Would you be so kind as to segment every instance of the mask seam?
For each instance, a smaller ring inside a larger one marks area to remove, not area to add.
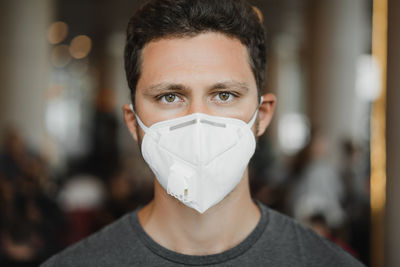
[[[160,147],[161,149],[166,152],[169,153],[169,154],[174,156],[174,160],[175,158],[178,159],[179,159],[186,163],[192,167],[196,169],[196,166],[192,163],[191,163],[188,161],[184,159],[183,159],[175,154],[176,153],[173,153],[161,146]]]
[[[232,149],[234,148],[237,143],[236,144],[232,146],[228,149],[223,152],[218,154],[215,158],[212,158],[214,159],[207,164],[203,166],[205,167],[208,167],[212,162],[213,161],[220,157],[226,152],[227,152]],[[254,138],[254,133],[249,129],[249,130],[251,133]],[[256,145],[255,142],[255,138],[251,139],[254,141],[254,145]]]
[[[223,154],[227,152],[233,148],[234,148],[238,141],[235,141],[237,142],[233,144],[228,148],[221,152],[216,155],[213,159],[206,163],[201,162],[199,166],[204,167],[206,167],[210,165],[212,161],[213,161],[218,158]],[[196,168],[196,165],[180,157],[174,153],[168,150],[162,146],[160,146],[161,149],[166,152],[172,155],[176,158],[181,160],[185,162],[194,168]]]

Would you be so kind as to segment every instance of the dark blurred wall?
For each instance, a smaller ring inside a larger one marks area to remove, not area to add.
[[[387,85],[387,195],[386,218],[386,228],[385,226],[386,235],[385,266],[400,266],[400,256],[399,252],[400,242],[400,214],[399,210],[400,200],[400,112],[400,77],[399,73],[400,65],[400,1],[396,0],[389,0],[388,46],[388,62]]]

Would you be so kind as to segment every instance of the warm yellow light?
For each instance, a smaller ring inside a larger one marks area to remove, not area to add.
[[[370,197],[371,211],[371,266],[384,266],[384,225],[386,197],[386,105],[386,79],[387,57],[387,40],[388,0],[373,0],[372,43],[372,54],[377,61],[381,72],[381,95],[373,104],[371,122],[371,178],[370,183],[371,193]]]
[[[69,52],[69,47],[66,45],[58,45],[52,49],[51,60],[54,66],[59,67],[63,67],[67,65],[70,62],[71,58]]]
[[[261,23],[262,21],[263,23],[263,17],[262,13],[259,8],[255,7],[257,6],[252,6],[254,11],[255,11]]]
[[[65,22],[59,21],[55,21],[57,22],[52,23],[49,28],[48,31],[48,41],[52,44],[57,44],[62,42],[66,38],[68,31],[68,26]]]
[[[71,42],[69,50],[72,57],[76,58],[77,59],[81,59],[87,56],[90,51],[92,46],[92,42],[90,38],[88,36],[84,35],[80,35],[75,37],[74,37]]]

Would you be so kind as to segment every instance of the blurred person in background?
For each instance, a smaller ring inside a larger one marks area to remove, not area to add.
[[[93,118],[93,123],[91,131],[91,140],[92,140],[85,168],[86,168],[88,172],[95,175],[101,179],[106,183],[110,176],[118,170],[119,158],[117,139],[118,121],[114,112],[115,102],[115,93],[110,89],[101,89],[97,92],[95,110]]]
[[[289,213],[296,219],[301,222],[305,221],[314,214],[323,214],[328,225],[332,228],[338,228],[342,226],[345,220],[345,212],[342,205],[345,194],[343,184],[339,174],[331,164],[327,157],[329,149],[325,138],[322,133],[315,131],[309,144],[299,154],[294,164],[292,174],[292,185],[288,197],[288,205]]]
[[[337,243],[364,262],[369,262],[369,220],[364,219],[369,217],[368,174],[368,169],[365,165],[362,150],[351,141],[346,139],[342,144],[343,153],[340,159],[341,168],[336,168],[329,161],[327,157],[329,148],[323,134],[315,129],[309,144],[294,157],[287,195],[286,211],[298,221],[314,230],[319,234]]]
[[[28,170],[27,166],[34,156],[31,151],[28,151],[19,132],[13,127],[9,126],[5,130],[3,141],[3,150],[0,156],[0,167],[1,171],[6,179],[13,182],[17,180],[21,175],[22,177],[24,171]]]
[[[288,218],[253,200],[250,194],[247,165],[254,152],[257,138],[263,134],[268,126],[274,110],[275,97],[271,94],[262,95],[266,60],[265,49],[265,34],[257,14],[247,2],[239,0],[216,1],[212,0],[155,0],[147,3],[130,19],[125,50],[125,67],[133,105],[124,105],[123,110],[126,124],[133,137],[139,144],[143,157],[154,173],[154,198],[150,203],[131,212],[94,235],[61,252],[45,262],[42,266],[182,266],[205,265],[236,266],[361,266],[356,260],[338,247]]]
[[[106,191],[104,183],[96,176],[86,174],[82,173],[83,174],[74,175],[68,178],[60,189],[58,201],[67,219],[67,227],[65,230],[65,237],[66,245],[72,244],[86,237],[103,226],[100,214],[106,198]]]
[[[27,148],[19,132],[13,128],[8,128],[4,136],[3,147],[0,158],[0,210],[1,214],[0,225],[0,266],[36,266],[50,255],[58,251],[62,246],[62,233],[64,225],[63,215],[57,205],[52,199],[54,196],[55,186],[51,180],[46,165],[45,161]]]
[[[108,223],[109,223],[119,218],[123,215],[135,209],[140,205],[144,203],[148,203],[153,197],[153,186],[152,180],[147,179],[150,175],[145,172],[149,169],[140,168],[142,163],[140,159],[135,157],[128,158],[123,162],[121,170],[115,173],[111,178],[107,186],[108,192],[108,198],[105,205],[105,211],[108,216]],[[135,170],[135,173],[130,172],[131,168]]]
[[[350,139],[344,139],[342,143],[342,163],[340,175],[344,185],[345,193],[345,197],[343,201],[343,206],[346,213],[347,220],[346,221],[348,243],[359,253],[360,259],[368,264],[370,256],[369,250],[370,246],[369,232],[370,230],[370,220],[365,219],[370,217],[370,211],[369,176],[369,166],[367,158],[369,157],[368,153],[361,146]]]

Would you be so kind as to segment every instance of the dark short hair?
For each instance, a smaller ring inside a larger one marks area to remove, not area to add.
[[[130,18],[127,29],[127,37],[124,56],[126,75],[131,94],[132,102],[134,104],[136,87],[141,74],[141,51],[147,43],[164,38],[179,37],[192,37],[205,32],[215,32],[224,34],[229,37],[238,39],[247,48],[249,56],[249,63],[255,78],[259,95],[260,97],[265,77],[266,56],[265,41],[265,34],[260,20],[257,14],[249,3],[244,0],[150,0],[144,5]]]

